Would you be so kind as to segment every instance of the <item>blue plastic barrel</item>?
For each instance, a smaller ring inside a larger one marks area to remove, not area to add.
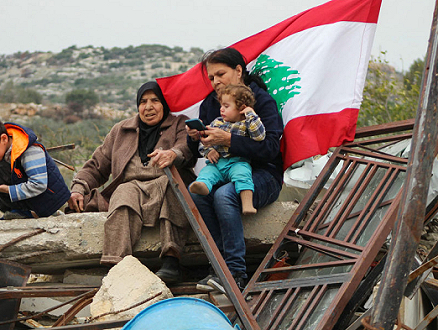
[[[160,301],[144,309],[123,327],[122,330],[145,330],[149,329],[158,330],[210,330],[215,329],[222,330],[241,329],[238,325],[233,328],[231,323],[222,311],[211,303],[200,299],[187,297],[178,297]]]

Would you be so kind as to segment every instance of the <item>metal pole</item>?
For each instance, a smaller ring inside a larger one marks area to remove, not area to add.
[[[411,153],[408,164],[406,181],[404,186],[395,228],[394,227],[390,248],[388,254],[388,261],[386,265],[375,301],[369,324],[374,328],[388,330],[393,329],[412,265],[423,227],[423,221],[425,213],[427,196],[430,180],[433,161],[436,154],[437,138],[437,106],[438,88],[437,84],[438,64],[437,50],[438,46],[438,37],[436,29],[437,23],[437,0],[434,13],[421,91],[411,146]]]
[[[206,254],[215,272],[222,282],[230,300],[233,304],[238,315],[242,323],[246,330],[261,330],[256,320],[232,276],[210,233],[187,190],[175,166],[172,165],[170,168],[166,167],[164,171],[168,177],[172,189],[180,203],[187,218],[191,226]]]

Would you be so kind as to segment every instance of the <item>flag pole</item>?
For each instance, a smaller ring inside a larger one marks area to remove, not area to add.
[[[411,152],[408,163],[407,173],[395,227],[394,226],[391,243],[388,253],[388,259],[376,297],[375,302],[369,322],[365,321],[374,329],[381,329],[388,330],[393,329],[398,313],[417,248],[421,235],[433,162],[437,152],[437,131],[438,73],[438,47],[437,14],[438,0],[436,1],[422,82],[422,86],[411,145]]]

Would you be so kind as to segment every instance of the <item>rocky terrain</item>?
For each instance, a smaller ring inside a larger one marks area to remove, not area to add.
[[[112,108],[124,110],[130,107],[134,107],[133,98],[140,84],[154,78],[172,75],[184,72],[200,61],[203,52],[201,48],[191,48],[188,52],[179,47],[172,48],[160,45],[142,45],[137,47],[117,48],[107,49],[103,47],[96,48],[91,46],[80,48],[73,46],[63,50],[59,53],[45,52],[20,52],[10,55],[0,55],[0,91],[5,90],[7,86],[32,89],[41,94],[43,103],[65,103],[65,94],[74,89],[83,89],[92,90],[99,95],[101,103],[110,103]]]

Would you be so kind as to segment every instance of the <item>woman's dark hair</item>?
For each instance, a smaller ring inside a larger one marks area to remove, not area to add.
[[[243,80],[245,85],[249,85],[251,82],[255,82],[258,86],[266,91],[267,87],[261,78],[257,75],[251,74],[247,71],[245,58],[243,56],[240,52],[233,48],[223,48],[216,50],[207,52],[203,56],[201,62],[201,68],[203,72],[206,72],[206,68],[208,63],[214,64],[219,63],[224,64],[233,69],[235,69],[239,64],[242,68]]]

